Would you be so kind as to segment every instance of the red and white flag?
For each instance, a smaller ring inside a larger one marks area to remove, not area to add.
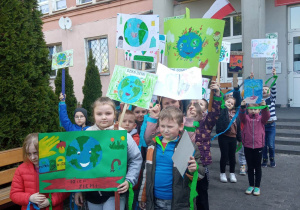
[[[229,14],[235,10],[228,0],[216,0],[210,8],[204,15],[203,18],[221,19],[222,19]]]

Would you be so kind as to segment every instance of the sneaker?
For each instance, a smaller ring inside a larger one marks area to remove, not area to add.
[[[227,183],[227,178],[225,173],[220,173],[220,181],[224,183]]]
[[[236,183],[237,181],[236,177],[234,173],[230,173],[230,182],[232,183]]]
[[[263,159],[263,161],[261,165],[262,168],[263,166],[263,168],[267,167],[268,159]]]
[[[260,188],[256,187],[255,186],[253,193],[253,195],[258,196],[260,195]]]
[[[276,167],[276,164],[274,158],[270,158],[270,165],[272,168]]]
[[[246,191],[244,192],[249,195],[252,194],[252,193],[254,189],[254,187],[250,187],[252,186],[248,187]]]
[[[240,168],[240,173],[238,174],[242,175],[246,175],[246,166],[245,165],[241,165]]]

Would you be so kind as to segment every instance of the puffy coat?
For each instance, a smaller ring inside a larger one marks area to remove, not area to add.
[[[22,210],[26,210],[29,202],[29,197],[33,194],[39,192],[39,183],[38,174],[34,167],[34,165],[30,162],[26,162],[24,163],[23,163],[17,168],[15,173],[13,179],[11,187],[10,196],[11,199],[14,203],[22,206]],[[71,194],[69,193],[52,193],[52,202],[53,210],[62,210],[63,208],[63,201]],[[48,199],[49,195],[45,193],[45,194]],[[31,209],[33,210],[34,209],[32,205],[31,204]],[[48,208],[43,208],[46,210],[50,209],[47,207]]]
[[[266,108],[261,111],[261,115],[257,114],[253,115],[247,115],[246,113],[246,109],[242,108],[239,114],[240,121],[244,124],[244,127],[242,133],[242,138],[243,146],[247,148],[252,148],[252,149],[265,147],[264,146],[265,142],[265,128],[264,126],[267,122],[270,117],[270,113],[268,109],[269,108]]]

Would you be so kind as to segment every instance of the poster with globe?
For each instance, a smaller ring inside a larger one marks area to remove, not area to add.
[[[122,49],[126,50],[147,51],[159,51],[159,15],[133,15],[117,13],[117,28],[116,43],[116,47]]]
[[[39,185],[41,193],[62,192],[95,191],[116,191],[118,185],[124,182],[127,169],[127,130],[104,130],[102,131],[77,131],[71,132],[39,133]]]
[[[106,96],[112,99],[129,104],[143,108],[148,109],[152,98],[154,87],[156,83],[157,79],[157,75],[146,72],[133,69],[121,66],[116,65],[110,82]]]
[[[73,65],[73,50],[67,50],[67,51],[56,53],[52,55],[52,70],[60,69],[68,67],[72,67]]]
[[[219,59],[225,23],[223,20],[211,19],[195,19],[186,18],[182,19],[173,19],[169,20],[164,23],[164,33],[167,37],[166,44],[166,54],[168,61],[168,68],[186,68],[197,67],[202,69],[202,75],[212,76],[216,76],[217,74]]]
[[[251,57],[254,58],[273,58],[274,55],[276,58],[277,49],[277,39],[252,39],[251,42]]]

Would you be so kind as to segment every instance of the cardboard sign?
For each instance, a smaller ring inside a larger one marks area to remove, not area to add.
[[[73,50],[68,50],[66,51],[53,54],[52,59],[52,70],[60,69],[68,67],[72,67],[73,65]]]

